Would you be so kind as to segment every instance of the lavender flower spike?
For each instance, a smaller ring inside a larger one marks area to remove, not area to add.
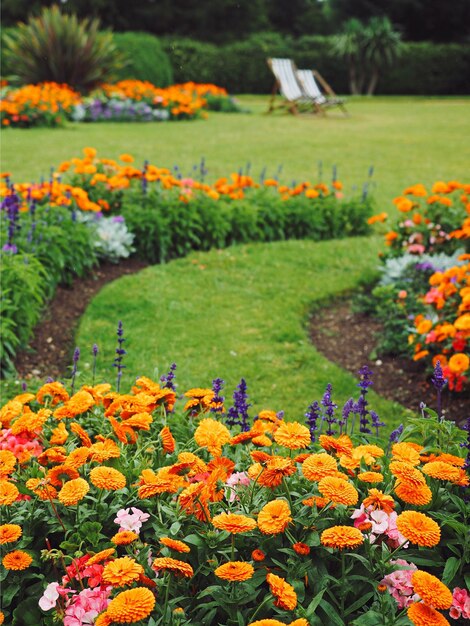
[[[441,361],[437,360],[434,370],[434,375],[430,378],[437,392],[437,410],[438,418],[441,419],[442,405],[442,388],[446,385],[447,381],[443,374],[440,362]]]
[[[318,430],[318,426],[317,421],[320,417],[320,406],[318,402],[314,400],[309,406],[305,415],[307,419],[306,421],[310,431],[311,439],[312,443],[316,441],[316,431]]]
[[[212,400],[212,405],[210,411],[214,413],[224,413],[224,396],[221,395],[221,391],[224,385],[224,380],[220,378],[215,378],[212,382],[212,389],[214,393],[214,396]]]
[[[248,397],[246,381],[242,378],[233,395],[234,405],[229,410],[227,414],[226,422],[228,426],[240,425],[242,432],[246,432],[249,430],[248,415],[248,408],[252,405],[247,402]]]
[[[167,374],[161,376],[160,381],[164,383],[162,387],[170,389],[174,391],[176,390],[176,386],[173,382],[173,381],[175,377],[175,371],[177,366],[176,363],[172,363],[169,370]]]
[[[80,350],[77,346],[74,351],[73,358],[73,365],[71,375],[71,390],[72,396],[74,392],[75,380],[75,379],[78,369],[78,363],[80,356]]]
[[[328,382],[325,393],[320,403],[325,407],[325,414],[323,420],[327,422],[328,426],[326,434],[331,436],[336,434],[336,430],[333,430],[332,425],[338,422],[335,416],[335,409],[337,408],[337,404],[333,403],[332,398],[331,400],[332,385]]]
[[[122,364],[123,356],[128,353],[122,347],[125,340],[123,336],[123,328],[122,321],[119,321],[118,324],[117,334],[118,340],[118,346],[115,351],[116,355],[112,366],[117,368],[117,391],[120,392],[120,384],[122,376],[122,371],[126,366]]]

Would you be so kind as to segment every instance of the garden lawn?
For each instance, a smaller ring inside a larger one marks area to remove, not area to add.
[[[421,182],[429,185],[436,180],[464,179],[470,162],[470,144],[464,140],[470,135],[470,98],[389,97],[351,98],[347,105],[351,117],[346,118],[340,111],[331,110],[325,118],[310,115],[296,117],[283,113],[264,115],[268,104],[268,96],[241,96],[241,105],[251,110],[253,114],[234,114],[210,113],[207,120],[160,123],[116,123],[70,124],[64,129],[8,129],[2,133],[2,169],[10,171],[17,182],[48,176],[48,168],[81,153],[82,147],[91,146],[97,148],[101,156],[115,158],[123,152],[134,154],[139,165],[146,159],[159,166],[168,167],[178,164],[184,175],[191,175],[193,166],[204,156],[209,170],[207,180],[211,182],[251,163],[251,171],[257,176],[265,166],[269,176],[274,175],[279,165],[283,166],[282,179],[286,182],[308,180],[318,182],[318,162],[323,161],[324,180],[330,180],[332,165],[337,165],[339,178],[344,182],[347,194],[353,186],[361,190],[370,166],[374,166],[375,195],[379,210],[394,210],[390,202],[406,186]]]
[[[122,278],[106,286],[92,302],[81,322],[76,344],[80,347],[82,376],[88,378],[92,367],[91,347],[96,342],[100,349],[97,380],[116,381],[116,372],[112,365],[115,355],[117,322],[122,319],[127,352],[121,390],[126,390],[138,374],[158,379],[175,360],[178,390],[181,394],[191,387],[210,387],[213,378],[220,377],[226,380],[225,394],[229,404],[235,386],[243,376],[247,381],[253,416],[261,409],[285,410],[287,419],[303,420],[306,409],[313,400],[320,400],[328,382],[333,382],[333,398],[338,404],[358,394],[356,379],[321,356],[309,342],[307,323],[312,306],[322,306],[327,299],[354,288],[375,264],[378,242],[375,238],[357,238],[330,242],[293,241],[267,244],[253,244],[191,255],[163,266],[153,266],[135,275]],[[405,414],[403,408],[374,396],[373,407],[390,427],[397,426]]]

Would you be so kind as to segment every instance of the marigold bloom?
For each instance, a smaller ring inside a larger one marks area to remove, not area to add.
[[[266,461],[264,468],[260,467],[260,471],[253,470],[249,474],[253,479],[257,479],[258,484],[269,488],[273,488],[280,485],[284,477],[292,475],[296,472],[296,468],[294,462],[289,458],[278,456],[272,456]],[[255,476],[251,475],[255,472]]]
[[[404,511],[396,518],[396,524],[399,531],[405,538],[411,542],[420,546],[433,547],[439,543],[441,531],[437,523],[429,517],[422,513],[414,511]]]
[[[92,395],[85,391],[79,391],[70,398],[65,404],[54,411],[54,417],[59,420],[66,418],[72,418],[86,412],[95,405],[95,401]]]
[[[392,447],[392,455],[394,459],[400,461],[409,463],[414,466],[418,465],[420,462],[420,456],[418,451],[416,450],[406,442],[399,443],[395,443]]]
[[[138,534],[132,531],[128,530],[124,530],[117,533],[109,540],[116,545],[128,545],[138,539]]]
[[[5,555],[2,560],[3,565],[7,570],[11,570],[18,571],[23,570],[29,567],[33,560],[31,556],[27,553],[21,550],[15,550]]]
[[[417,485],[424,484],[425,480],[424,476],[421,471],[414,467],[409,463],[398,461],[392,461],[389,466],[391,473],[395,476],[401,481],[405,481]]]
[[[384,475],[378,472],[368,471],[366,472],[362,472],[357,475],[358,479],[364,482],[371,483],[375,483],[382,482],[384,479]]]
[[[157,558],[153,561],[152,568],[156,571],[167,570],[177,575],[189,578],[194,575],[193,569],[190,564],[185,562],[168,557],[163,557],[161,558]]]
[[[268,573],[266,579],[270,588],[271,593],[275,596],[276,599],[274,603],[277,606],[286,610],[293,610],[297,605],[297,595],[295,592],[293,587],[282,578],[272,573]]]
[[[140,621],[148,617],[152,611],[155,605],[155,596],[149,589],[142,587],[136,588],[124,591],[119,594],[111,601],[106,610],[106,614],[108,615],[112,622],[125,623],[131,623]]]
[[[0,479],[0,505],[10,505],[16,501],[19,495],[19,491],[17,487],[12,483],[4,479]]]
[[[26,488],[32,491],[43,501],[57,498],[57,491],[52,485],[48,484],[47,479],[32,478],[27,480],[25,484]]]
[[[425,464],[422,469],[423,473],[433,478],[446,481],[452,482],[456,482],[460,479],[460,474],[459,469],[448,463],[441,461],[433,461]]]
[[[105,565],[102,575],[103,581],[116,587],[129,585],[133,582],[139,579],[140,574],[144,573],[143,567],[132,558],[125,556],[109,562]]]
[[[326,476],[334,474],[337,470],[337,461],[330,455],[326,453],[312,454],[302,463],[302,472],[305,477],[306,478],[311,481],[318,481]]]
[[[82,445],[86,447],[90,447],[92,444],[92,442],[89,436],[85,430],[76,422],[72,422],[70,425],[70,430],[80,438]]]
[[[254,573],[254,569],[252,565],[245,562],[235,561],[226,563],[218,567],[213,573],[219,578],[233,582],[241,582],[250,579]]]
[[[49,395],[52,398],[51,403],[53,407],[60,402],[67,402],[69,399],[69,395],[62,383],[57,381],[55,382],[47,383],[41,387],[38,391],[36,395],[36,399],[40,404],[44,404],[44,398]]]
[[[282,500],[274,500],[267,503],[261,510],[258,515],[258,527],[263,534],[277,534],[284,531],[292,520],[290,508],[286,501]]]
[[[432,498],[432,492],[426,483],[416,484],[405,480],[401,480],[397,482],[394,490],[396,495],[405,502],[417,506],[423,506],[429,503]]]
[[[89,454],[89,447],[79,447],[74,450],[68,455],[64,461],[64,465],[70,467],[77,469],[83,466],[87,461]]]
[[[291,449],[307,448],[311,442],[311,437],[309,429],[305,426],[297,422],[282,422],[281,424],[274,434],[274,439],[278,444]]]
[[[322,508],[328,505],[331,505],[331,508],[335,508],[336,504],[332,503],[329,499],[318,496],[315,496],[302,500],[302,504],[306,506],[312,507],[316,506],[318,508]]]
[[[303,556],[309,554],[311,550],[310,551],[310,547],[306,544],[301,542],[298,542],[293,544],[293,548],[296,553]]]
[[[346,526],[334,526],[323,531],[320,538],[321,542],[324,546],[338,549],[353,548],[357,547],[363,543],[363,535],[357,528]]]
[[[110,490],[116,490],[123,489],[126,485],[126,477],[119,471],[114,468],[105,466],[101,466],[92,469],[90,472],[90,479],[94,486],[101,489]]]
[[[444,616],[433,608],[421,603],[413,603],[408,607],[407,612],[408,617],[414,626],[450,626],[450,624]]]
[[[393,498],[389,495],[384,494],[383,492],[377,489],[373,488],[368,491],[369,495],[364,499],[363,504],[365,508],[371,506],[375,509],[382,510],[387,513],[391,513],[394,509],[395,505]]]
[[[79,472],[75,468],[62,464],[54,467],[48,470],[47,474],[47,478],[53,486],[59,487],[63,485],[64,481],[71,479],[76,479],[80,477]]]
[[[321,494],[326,498],[337,504],[343,504],[347,506],[353,505],[358,502],[359,495],[354,486],[345,480],[334,476],[326,476],[319,481],[318,488]]]
[[[5,524],[0,526],[0,545],[13,542],[20,538],[22,534],[22,529],[20,525],[14,524]]]
[[[217,528],[234,534],[246,532],[253,530],[257,525],[255,520],[241,514],[223,513],[216,516],[212,519],[212,524]]]
[[[109,439],[105,439],[102,441],[98,441],[91,446],[89,450],[90,450],[89,460],[101,463],[112,458],[119,458],[121,453],[119,448],[115,441]]]
[[[254,549],[256,550],[253,550],[251,555],[253,560],[259,562],[263,561],[266,557],[266,555],[263,551],[259,549]]]
[[[189,553],[191,549],[187,544],[182,541],[166,537],[159,538],[159,540],[163,545],[175,551],[183,553]]]
[[[108,548],[97,553],[90,557],[86,562],[87,566],[89,566],[102,562],[106,560],[115,553],[115,548]]]
[[[13,473],[17,460],[16,456],[10,450],[2,449],[0,452],[0,478],[6,478],[9,474]]]
[[[90,488],[88,482],[82,478],[76,478],[65,483],[58,494],[59,501],[66,506],[74,505],[84,498]]]
[[[226,426],[211,418],[208,418],[201,420],[194,434],[194,438],[197,444],[201,447],[206,447],[213,456],[221,456],[222,452],[222,446],[230,441],[231,437],[230,433]]]
[[[424,571],[418,570],[413,572],[411,580],[415,591],[421,598],[424,603],[436,609],[446,609],[450,608],[453,602],[452,592],[436,577]]]
[[[162,441],[163,450],[168,453],[173,453],[175,449],[176,443],[174,438],[168,426],[164,426],[160,432],[160,437]]]
[[[346,454],[350,454],[353,448],[353,443],[348,435],[343,434],[338,437],[334,437],[326,435],[320,435],[319,440],[320,446],[327,451],[334,451],[338,455]]]
[[[448,366],[453,374],[462,374],[468,370],[470,366],[470,358],[466,354],[462,353],[457,353],[453,355],[449,358]]]

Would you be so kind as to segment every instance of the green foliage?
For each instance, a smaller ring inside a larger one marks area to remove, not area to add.
[[[311,200],[303,195],[294,196],[285,202],[278,193],[268,188],[248,190],[243,199],[234,200],[222,198],[215,200],[202,193],[187,203],[180,201],[176,191],[153,191],[142,199],[135,194],[129,202],[124,196],[122,211],[129,229],[135,234],[137,253],[151,263],[165,261],[186,255],[192,250],[208,250],[214,247],[221,248],[229,245],[254,241],[266,242],[287,239],[311,239],[315,241],[367,234],[369,230],[366,221],[372,210],[372,202],[367,199],[338,200],[332,195]]]
[[[117,80],[130,79],[148,81],[159,87],[165,87],[173,83],[173,74],[171,65],[169,59],[158,38],[148,33],[140,32],[127,32],[123,33],[115,33],[112,37],[117,48],[122,55],[124,60],[124,65],[117,73]]]
[[[20,23],[13,35],[4,35],[6,64],[11,68],[18,80],[24,83],[36,83],[48,81],[67,84],[81,91],[86,91],[100,83],[111,80],[122,62],[113,40],[111,32],[99,32],[100,20],[88,18],[80,21],[75,15],[63,14],[57,6],[44,9],[39,17],[30,17],[27,23]]]

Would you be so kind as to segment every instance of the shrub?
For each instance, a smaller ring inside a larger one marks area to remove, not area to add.
[[[6,62],[20,81],[24,83],[35,83],[51,81],[59,83],[65,83],[81,91],[86,91],[100,83],[112,79],[121,62],[120,56],[113,41],[111,32],[99,32],[99,21],[95,19],[78,20],[75,15],[62,14],[57,6],[44,9],[39,17],[31,17],[27,23],[20,23],[13,37],[5,34],[4,41]]]
[[[118,80],[133,79],[150,82],[159,87],[167,87],[173,83],[173,73],[169,58],[158,38],[148,33],[130,32],[123,33],[114,33],[113,39],[117,48],[121,54],[124,60],[124,66],[117,71]]]

